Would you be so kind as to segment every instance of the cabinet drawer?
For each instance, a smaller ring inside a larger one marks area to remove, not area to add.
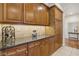
[[[22,45],[18,46],[17,47],[17,51],[22,50],[27,50],[27,44]]]
[[[2,55],[9,56],[16,56],[16,48],[14,46],[13,48],[9,48],[2,51]]]
[[[17,47],[17,56],[25,56],[27,53],[27,44],[23,44],[25,45],[21,45]]]
[[[0,50],[0,56],[2,56],[2,52]]]
[[[28,43],[28,48],[31,48],[35,46],[40,45],[40,42],[39,41],[35,41],[35,42]]]

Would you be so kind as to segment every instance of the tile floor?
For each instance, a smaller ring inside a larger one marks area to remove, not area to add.
[[[60,48],[53,54],[51,55],[53,56],[79,56],[79,49],[69,47],[65,46],[64,46]]]

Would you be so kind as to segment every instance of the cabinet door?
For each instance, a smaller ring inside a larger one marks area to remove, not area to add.
[[[55,48],[57,49],[62,46],[62,35],[61,34],[57,34],[56,36],[55,43]]]
[[[57,35],[60,34],[62,34],[62,21],[58,20],[55,20],[55,30]]]
[[[60,42],[59,44],[60,38],[59,39],[58,35],[56,35],[55,42],[55,50],[57,50],[60,46]]]
[[[25,44],[23,45],[17,46],[17,51],[16,49],[17,53],[17,56],[27,56],[27,51],[28,53],[27,48],[27,44]]]
[[[8,4],[4,4],[4,16],[5,20],[4,18],[5,22],[11,22],[14,23],[12,22],[17,23],[23,23],[23,5],[18,3],[19,4],[15,3],[6,3]]]
[[[29,24],[35,24],[36,23],[35,14],[35,4],[31,3],[27,3],[25,4],[24,5],[24,23]]]
[[[37,42],[32,42],[28,44],[28,55],[31,56],[40,56],[40,42],[36,41]]]
[[[41,56],[48,56],[49,54],[49,43],[48,39],[45,39],[41,40],[40,50]]]
[[[55,8],[55,19],[60,20],[62,20],[62,13],[56,6]]]
[[[62,21],[60,20],[55,20],[55,28],[56,34],[55,45],[56,50],[57,49],[62,46]]]
[[[55,38],[54,37],[50,37],[49,40],[49,55],[53,54],[55,50],[54,47],[55,44],[54,43]]]
[[[0,22],[2,22],[3,18],[3,4],[0,3]]]
[[[47,7],[42,4],[37,4],[35,9],[36,9],[35,13],[35,17],[37,24],[42,25],[49,25],[49,15]]]

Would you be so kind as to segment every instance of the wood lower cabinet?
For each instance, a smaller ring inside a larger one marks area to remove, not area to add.
[[[11,48],[6,49],[1,51],[1,55],[4,56],[27,56],[28,53],[27,48],[27,44],[25,44]]]
[[[27,50],[27,44],[22,44],[24,45],[17,46],[16,50],[17,49],[16,51],[17,55],[18,56],[27,56],[28,51]]]
[[[3,11],[4,13],[3,8],[3,4],[0,3],[0,22],[2,22],[3,18]]]
[[[23,4],[17,3],[19,4],[15,3],[6,3],[8,4],[4,4],[4,22],[5,22],[8,23],[6,22],[13,23],[23,23]]]
[[[2,52],[0,50],[0,56],[2,56]]]
[[[28,56],[40,56],[40,42],[39,41],[35,41],[35,42],[28,43]]]
[[[2,56],[16,56],[17,55],[16,52],[16,47],[7,49],[1,51]]]
[[[35,41],[24,44],[16,46],[12,48],[10,48],[0,51],[0,55],[5,56],[48,56],[52,54],[61,46],[60,43],[62,41],[58,40],[56,42],[56,38],[53,36],[51,37],[46,38],[39,40]]]
[[[41,56],[48,56],[49,54],[49,39],[43,39],[42,41],[41,39],[40,48]]]

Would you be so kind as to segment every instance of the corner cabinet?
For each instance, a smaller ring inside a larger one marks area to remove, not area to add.
[[[62,36],[63,30],[62,31],[63,28],[63,23],[62,25],[63,21],[62,23],[63,19],[63,12],[55,5],[51,7],[50,10],[50,21],[51,19],[54,27],[55,33],[55,50],[56,50],[62,46],[62,42],[63,40],[62,41],[63,37],[62,38],[63,34]]]
[[[0,22],[2,22],[3,18],[3,12],[4,14],[3,8],[3,4],[0,3]]]
[[[8,4],[4,4],[4,22],[8,22],[11,23],[9,22],[14,23],[23,23],[23,4],[17,3],[6,3]]]

